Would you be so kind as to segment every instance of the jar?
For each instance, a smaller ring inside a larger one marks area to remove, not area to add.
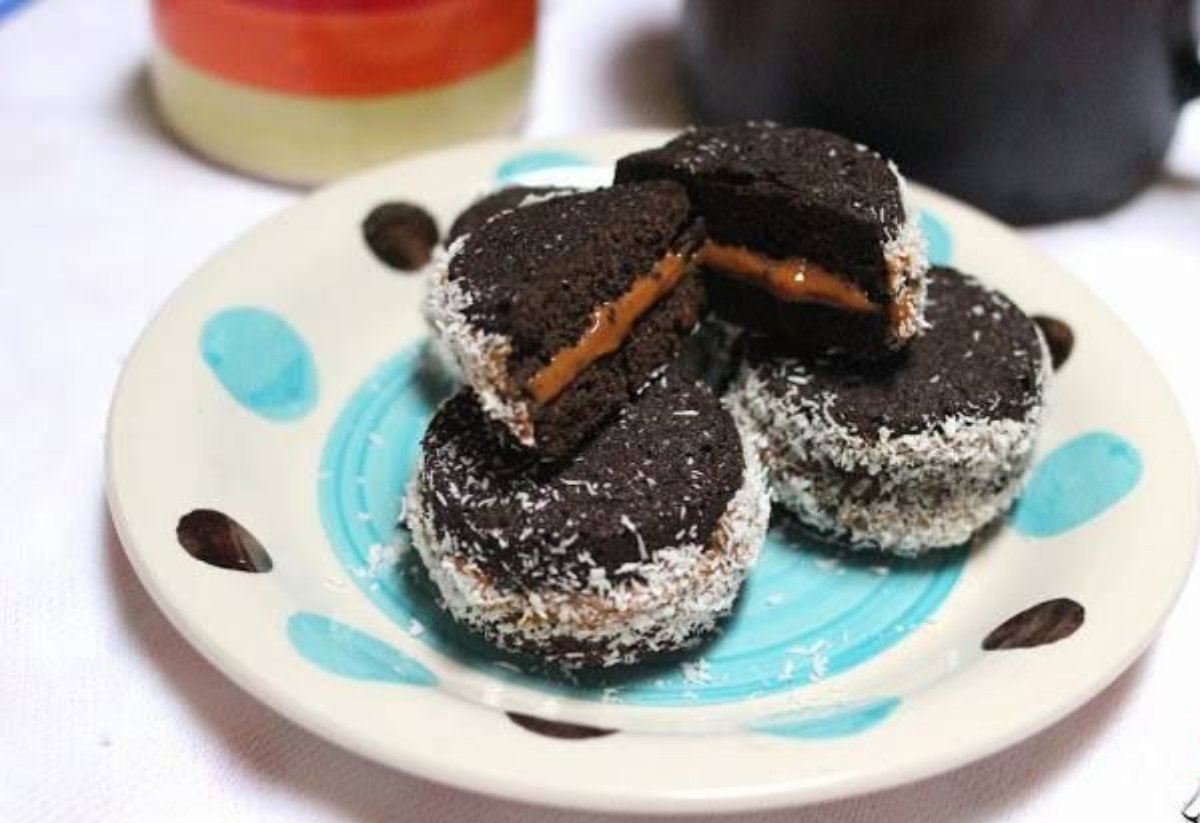
[[[314,184],[404,153],[512,129],[523,113],[532,71],[537,0],[151,0],[157,44],[151,70],[155,99],[165,122],[181,141],[217,163],[259,176],[297,184]]]

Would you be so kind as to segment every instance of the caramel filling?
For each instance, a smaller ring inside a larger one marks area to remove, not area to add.
[[[657,263],[649,274],[636,279],[628,291],[616,299],[605,303],[594,311],[588,328],[575,344],[559,351],[526,384],[527,391],[538,404],[544,404],[554,399],[585,369],[600,358],[617,350],[640,318],[675,287],[687,269],[687,260],[684,255],[672,252],[667,254]]]
[[[800,258],[774,259],[742,247],[718,244],[711,241],[706,242],[697,255],[698,262],[722,273],[734,276],[765,289],[781,300],[796,302],[818,302],[853,311],[874,312],[880,309],[861,288],[817,264]]]

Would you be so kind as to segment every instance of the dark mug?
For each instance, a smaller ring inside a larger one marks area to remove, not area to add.
[[[1099,213],[1122,203],[1146,185],[1160,167],[1183,102],[1200,94],[1200,69],[1189,0],[945,0],[850,2],[841,0],[687,0],[681,42],[685,84],[696,115],[703,123],[765,119],[838,131],[894,157],[906,174],[971,202],[1013,223],[1033,223]]]

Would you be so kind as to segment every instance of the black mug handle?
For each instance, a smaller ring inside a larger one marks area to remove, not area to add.
[[[1200,54],[1194,20],[1200,16],[1200,0],[1194,2],[1176,2],[1173,7],[1177,17],[1169,31],[1179,32],[1173,60],[1177,89],[1181,100],[1186,101],[1200,97]]]
[[[1181,54],[1176,61],[1176,84],[1181,100],[1187,101],[1200,97],[1200,57],[1193,49]]]

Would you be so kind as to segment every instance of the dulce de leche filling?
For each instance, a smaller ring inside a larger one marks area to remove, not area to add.
[[[526,384],[527,391],[538,404],[544,404],[554,399],[585,369],[600,358],[617,350],[640,318],[675,287],[687,269],[688,260],[683,254],[672,252],[666,255],[655,265],[650,273],[635,280],[629,290],[614,300],[604,303],[594,311],[588,328],[574,345],[559,350]]]
[[[710,268],[746,281],[765,289],[781,300],[796,302],[818,302],[853,311],[874,312],[880,309],[861,288],[819,265],[801,258],[774,259],[742,247],[719,244],[708,240],[697,254],[696,261]]]

